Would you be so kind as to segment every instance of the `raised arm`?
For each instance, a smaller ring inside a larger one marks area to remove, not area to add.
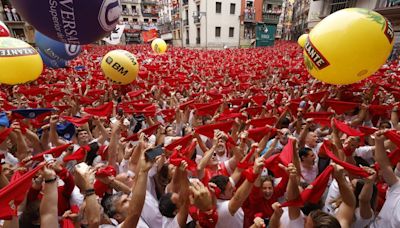
[[[359,206],[361,218],[366,219],[370,219],[373,215],[373,210],[371,206],[371,202],[373,193],[373,186],[377,176],[376,172],[372,169],[368,167],[364,167],[364,169],[372,175],[365,179],[364,180],[364,185],[358,198],[359,202]]]
[[[45,166],[43,169],[42,175],[45,181],[43,192],[43,197],[40,204],[40,221],[42,227],[58,227],[58,212],[57,203],[58,199],[57,184],[57,177],[55,171],[50,168]]]
[[[342,198],[342,202],[339,207],[337,214],[336,212],[336,217],[343,228],[350,227],[353,221],[354,213],[356,205],[356,199],[352,190],[349,185],[349,183],[346,179],[344,173],[344,168],[336,164],[333,164],[334,170],[333,175],[337,182],[339,187],[340,194]]]
[[[57,115],[52,115],[50,118],[50,124],[49,137],[50,141],[53,145],[54,146],[60,146],[66,144],[66,143],[59,139],[59,137],[57,133],[56,128],[59,118],[59,116]]]
[[[251,174],[246,177],[246,179],[238,189],[231,200],[229,202],[228,208],[232,216],[234,215],[248,197],[251,192],[254,182],[261,173],[264,163],[264,158],[260,157],[255,160],[254,165],[252,172]]]
[[[140,160],[140,168],[138,173],[136,182],[132,189],[132,195],[131,199],[129,203],[129,210],[127,218],[123,221],[122,228],[127,228],[136,227],[140,217],[145,201],[147,184],[148,174],[149,171],[153,165],[153,161],[146,161],[145,158],[143,151]]]
[[[398,178],[395,174],[386,153],[384,146],[384,139],[385,141],[384,135],[384,131],[379,131],[375,133],[375,159],[378,163],[380,165],[380,169],[382,173],[383,178],[388,185],[391,186],[395,184],[400,180]]]

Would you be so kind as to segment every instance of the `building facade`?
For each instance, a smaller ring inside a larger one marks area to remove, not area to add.
[[[242,0],[241,7],[241,13],[240,17],[241,21],[240,26],[240,47],[249,47],[255,42],[256,36],[256,27],[257,23],[263,23],[263,0]]]
[[[158,29],[157,25],[159,22],[159,13],[160,6],[159,1],[155,0],[121,0],[122,10],[122,14],[120,18],[120,23],[125,24],[125,29],[123,38],[127,44],[134,43],[142,43],[141,32],[152,29]]]
[[[173,30],[173,40],[175,45],[178,46],[196,48],[206,48],[217,49],[227,47],[239,47],[240,18],[241,0],[181,0],[178,2],[173,2],[172,12]]]
[[[159,0],[159,15],[158,28],[160,33],[160,37],[168,43],[172,43],[173,39],[173,35],[172,34],[173,30],[172,25],[173,27],[172,20],[173,0]]]
[[[1,0],[0,3],[0,20],[4,22],[7,26],[9,29],[12,36],[19,39],[23,40],[31,44],[35,43],[34,42],[34,31],[33,27],[26,23],[23,18],[21,18],[19,14],[16,11],[8,0]]]

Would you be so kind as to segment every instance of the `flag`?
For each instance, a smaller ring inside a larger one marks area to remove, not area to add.
[[[142,37],[144,42],[146,43],[151,41],[157,38],[158,37],[158,33],[156,29],[150,29],[152,30],[144,31],[142,33]]]
[[[123,24],[121,25],[116,25],[115,29],[112,31],[110,35],[104,38],[103,37],[103,41],[107,42],[108,44],[115,45],[119,44],[121,42],[121,38],[123,34],[125,27],[125,25]]]

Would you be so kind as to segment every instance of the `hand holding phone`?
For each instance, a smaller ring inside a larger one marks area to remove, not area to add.
[[[147,161],[151,161],[155,160],[156,157],[162,155],[164,153],[164,149],[160,146],[158,146],[145,152],[145,157]]]

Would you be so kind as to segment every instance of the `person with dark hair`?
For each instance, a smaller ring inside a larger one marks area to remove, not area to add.
[[[148,172],[153,165],[153,161],[146,161],[143,154],[140,160],[140,171],[138,174],[135,185],[133,186],[131,191],[131,195],[128,195],[121,192],[114,194],[103,200],[102,205],[104,209],[105,214],[111,219],[113,225],[117,225],[123,228],[138,227],[142,228],[149,227],[147,224],[148,221],[144,221],[141,216],[143,207],[146,199],[146,189],[148,176]]]
[[[235,188],[229,180],[229,177],[218,175],[211,178],[210,183],[213,183],[215,187],[219,189],[220,193],[217,199],[218,222],[216,226],[217,228],[228,227],[242,227],[244,215],[241,207],[244,202],[251,192],[251,190],[255,181],[261,173],[264,162],[264,159],[261,157],[255,160],[253,169],[248,169],[248,175],[246,175],[246,179],[239,188],[235,192]]]
[[[302,180],[307,183],[310,184],[317,177],[318,173],[318,167],[316,163],[316,156],[310,148],[304,147],[299,150],[299,155],[301,168],[301,172]]]
[[[175,171],[174,176],[171,182],[171,186],[167,186],[166,190],[167,192],[166,194],[160,197],[159,204],[159,210],[162,216],[162,228],[185,227],[187,222],[188,214],[188,204],[189,186],[186,169],[188,165],[186,161],[182,161],[179,167]]]
[[[269,219],[272,215],[274,211],[272,207],[272,203],[278,202],[278,199],[284,195],[286,190],[286,187],[288,180],[287,176],[283,177],[275,187],[274,178],[270,176],[266,176],[258,179],[255,183],[251,193],[246,201],[246,211],[244,207],[244,219],[245,227],[249,227],[253,222],[255,214],[264,219],[266,218]]]

